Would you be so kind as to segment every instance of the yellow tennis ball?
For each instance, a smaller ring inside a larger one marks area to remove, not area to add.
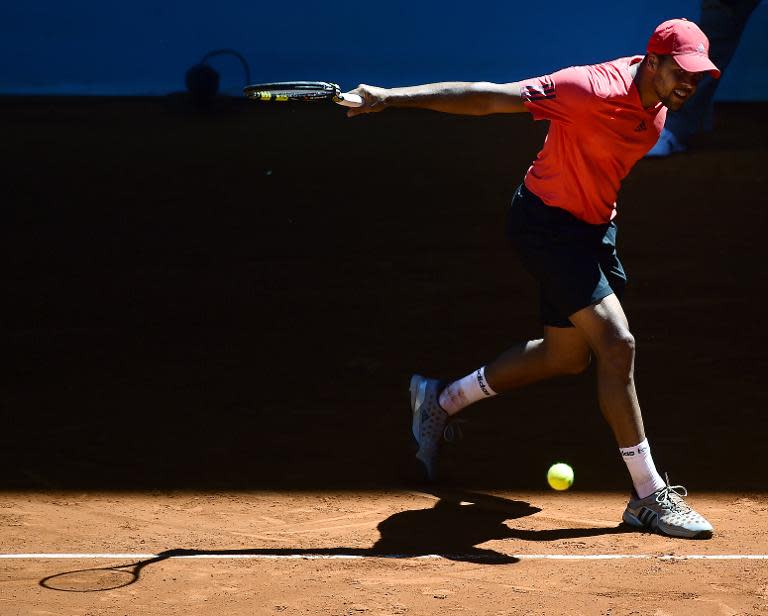
[[[551,488],[559,491],[566,490],[573,484],[574,478],[574,471],[567,463],[554,463],[549,469],[547,475],[547,480]]]

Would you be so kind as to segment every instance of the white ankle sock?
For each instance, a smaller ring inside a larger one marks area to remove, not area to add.
[[[645,498],[659,489],[663,488],[666,484],[657,471],[651,455],[650,447],[646,438],[640,443],[632,447],[624,448],[620,448],[621,455],[626,463],[634,484],[635,490],[640,498]]]
[[[459,380],[455,381],[443,390],[439,397],[439,404],[449,415],[453,415],[467,406],[479,400],[497,395],[496,393],[487,383],[484,372],[485,368],[481,368]]]

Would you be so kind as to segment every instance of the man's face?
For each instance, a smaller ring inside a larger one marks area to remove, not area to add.
[[[686,71],[679,66],[671,56],[655,56],[656,60],[653,84],[656,94],[664,106],[673,111],[680,109],[683,105],[695,92],[698,84],[704,73],[693,73]]]

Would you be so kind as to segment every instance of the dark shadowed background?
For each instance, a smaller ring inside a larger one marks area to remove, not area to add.
[[[231,53],[210,60],[221,76],[220,96],[205,108],[196,107],[184,92],[184,73],[209,50],[230,47],[243,55],[254,79],[326,78],[350,87],[361,81],[390,85],[446,79],[511,80],[642,51],[652,27],[665,18],[698,15],[698,3],[630,3],[612,7],[556,2],[546,14],[511,3],[474,3],[472,10],[429,2],[360,9],[358,4],[263,6],[257,3],[138,3],[4,5],[0,10],[2,203],[4,380],[0,437],[0,488],[280,487],[293,488],[396,486],[412,481],[407,382],[414,371],[445,378],[462,377],[510,345],[540,334],[535,287],[504,243],[504,210],[547,132],[527,116],[472,118],[402,110],[350,120],[337,105],[256,107],[236,96],[244,80],[243,67]],[[759,465],[768,426],[763,312],[766,211],[766,3],[757,7],[719,92],[715,132],[701,137],[689,155],[638,163],[619,194],[619,247],[631,281],[625,304],[638,344],[637,379],[649,437],[659,468],[694,489],[764,489],[765,476]],[[449,478],[477,487],[543,488],[546,467],[560,459],[576,468],[576,489],[625,489],[626,472],[597,407],[594,373],[529,388],[466,410],[465,440],[448,451]]]
[[[0,115],[3,138],[5,289],[3,345],[7,359],[0,444],[0,478],[4,487],[303,487],[400,485],[411,479],[407,383],[412,370],[446,378],[462,376],[513,343],[539,334],[535,288],[505,245],[502,219],[512,193],[544,137],[546,126],[525,116],[469,118],[406,110],[349,120],[339,106],[256,107],[223,98],[215,109],[199,112],[178,98],[161,99],[4,99]],[[620,192],[619,245],[632,282],[625,303],[638,343],[637,382],[657,465],[694,489],[764,488],[764,475],[757,465],[767,434],[765,332],[763,325],[766,135],[765,104],[734,103],[718,107],[718,129],[687,156],[639,163]],[[527,389],[467,410],[466,439],[449,452],[450,477],[476,485],[543,488],[543,474],[552,460],[565,459],[576,467],[578,488],[624,488],[626,477],[612,438],[597,409],[593,373]]]

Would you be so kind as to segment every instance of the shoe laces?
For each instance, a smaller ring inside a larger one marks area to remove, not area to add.
[[[665,487],[659,490],[655,499],[657,503],[670,509],[679,511],[683,513],[690,511],[690,507],[687,506],[682,498],[688,495],[687,489],[681,485],[670,485],[668,474],[665,472]]]

